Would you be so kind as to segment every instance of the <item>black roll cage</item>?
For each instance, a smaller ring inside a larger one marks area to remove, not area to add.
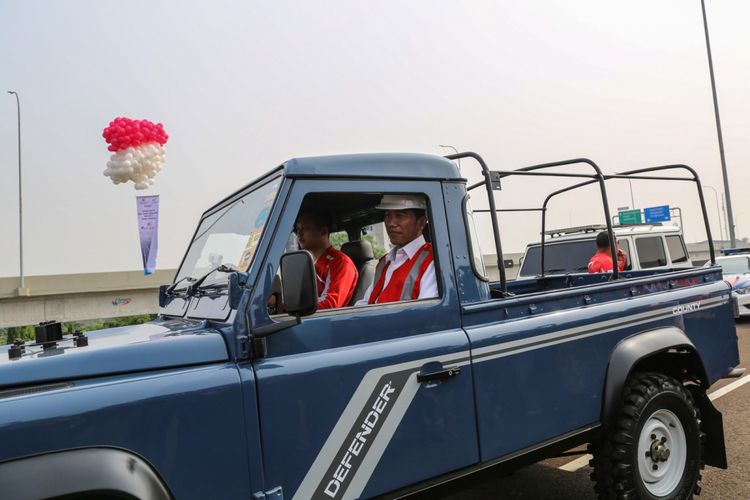
[[[513,170],[491,171],[481,156],[473,152],[462,152],[444,157],[450,160],[472,158],[480,164],[484,180],[469,186],[467,192],[484,185],[486,189],[489,203],[489,210],[475,210],[475,212],[489,212],[491,216],[493,235],[497,256],[497,262],[500,278],[500,290],[503,296],[507,296],[507,282],[497,218],[497,212],[519,212],[538,211],[542,212],[540,266],[542,279],[545,274],[545,238],[547,205],[552,198],[560,194],[595,183],[599,184],[613,263],[617,262],[615,241],[605,182],[612,179],[662,180],[695,182],[700,202],[708,242],[711,264],[715,265],[715,252],[700,179],[696,171],[688,165],[680,164],[661,165],[636,169],[613,174],[604,174],[596,163],[586,158],[578,158],[528,166]],[[494,191],[499,189],[500,179],[512,176],[533,176],[583,178],[587,180],[550,193],[545,199],[541,207],[513,209],[496,209]],[[594,170],[594,174],[581,174],[565,172],[539,172],[541,170],[577,164],[586,164]],[[691,177],[678,177],[658,175],[638,175],[646,173],[678,169],[687,171]],[[619,268],[613,265],[612,280],[619,279]]]

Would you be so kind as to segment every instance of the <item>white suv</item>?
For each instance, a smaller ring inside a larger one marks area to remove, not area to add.
[[[686,249],[681,229],[679,226],[652,224],[614,226],[613,230],[619,247],[628,255],[625,270],[634,270],[664,268],[691,267],[692,263]],[[606,230],[606,226],[594,225],[563,229],[545,232],[545,275],[587,272],[588,260],[597,252],[596,237],[599,232]],[[517,279],[529,278],[541,275],[541,246],[539,242],[527,246]]]
[[[722,250],[723,256],[716,257],[716,264],[721,266],[724,280],[728,282],[732,287],[732,292],[736,299],[737,309],[735,312],[736,316],[750,316],[750,248],[737,248],[735,249],[726,249]],[[710,266],[711,262],[707,262],[704,266]]]

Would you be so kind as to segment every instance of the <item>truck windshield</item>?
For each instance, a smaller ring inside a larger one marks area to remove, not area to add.
[[[183,279],[183,284],[178,284],[178,289],[189,286],[191,282],[223,264],[235,268],[239,271],[246,271],[250,265],[280,185],[280,177],[266,183],[204,218],[201,222],[180,269],[175,279],[175,283]],[[228,274],[216,272],[206,278],[204,284],[215,284],[228,279]]]
[[[588,240],[563,242],[554,244],[545,243],[545,273],[567,273],[586,272],[589,260],[597,250],[595,239],[586,239]],[[540,259],[541,247],[537,245],[528,247],[519,276],[533,276],[541,274]]]

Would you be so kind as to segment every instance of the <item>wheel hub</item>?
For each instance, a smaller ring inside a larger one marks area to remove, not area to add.
[[[679,484],[686,466],[687,454],[687,446],[686,435],[681,422],[674,413],[666,409],[658,409],[646,419],[642,428],[638,441],[638,468],[645,487],[653,496],[668,496]]]
[[[658,439],[654,439],[650,447],[649,455],[651,459],[654,463],[662,462],[666,462],[670,455],[670,451],[663,441]]]

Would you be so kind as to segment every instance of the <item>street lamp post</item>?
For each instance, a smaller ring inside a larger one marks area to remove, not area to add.
[[[628,179],[629,183],[630,192],[631,202],[632,208],[634,209],[637,207],[635,207],[633,191],[632,183],[632,179]]]
[[[717,212],[717,216],[719,221],[719,225],[720,237],[723,241],[725,239],[721,215],[721,211],[719,205],[717,190],[713,187],[705,184],[701,184],[704,189],[709,189],[713,192],[715,199]]]
[[[736,240],[733,213],[730,194],[723,142],[716,88],[707,22],[705,6],[705,0],[701,0],[702,13],[708,60],[716,124],[723,178],[724,192],[726,197],[727,217],[727,223],[731,247],[736,247]]]
[[[458,149],[451,145],[446,145],[440,144],[439,147],[444,148],[449,148],[454,150],[455,154],[459,154]],[[461,160],[460,158],[457,160],[459,172],[461,171]]]
[[[21,148],[21,133],[20,110],[20,100],[17,92],[9,90],[8,93],[14,95],[17,103],[17,119],[18,141],[18,181],[19,203],[19,243],[20,265],[20,279],[19,294],[26,294],[25,280],[23,268],[23,226],[22,203],[22,171]]]
[[[724,224],[725,234],[728,234],[728,224],[726,208],[726,202],[725,197],[723,192],[721,198],[721,203],[722,211],[724,215]]]

